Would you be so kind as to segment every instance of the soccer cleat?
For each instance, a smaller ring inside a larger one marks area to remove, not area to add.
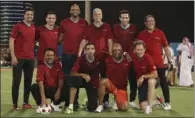
[[[61,110],[59,105],[54,105],[53,101],[51,104],[50,104],[54,111],[61,112],[62,110],[62,108]]]
[[[12,110],[16,111],[20,110],[18,106],[14,105],[13,104]]]
[[[36,108],[36,113],[41,113],[41,104],[40,106],[38,106],[37,110]]]
[[[171,110],[171,104],[169,103],[165,103],[164,105],[164,109],[167,110]]]
[[[23,109],[32,109],[32,106],[29,104],[23,104]]]
[[[101,113],[103,110],[104,109],[102,105],[100,105],[96,108],[95,112],[97,113]]]
[[[115,101],[112,107],[112,109],[117,110],[118,110],[118,106],[117,105]]]
[[[146,106],[145,112],[143,113],[148,114],[150,114],[152,112],[152,108],[150,106]]]
[[[68,107],[65,111],[65,114],[72,114],[73,113],[73,109],[72,109]]]
[[[136,101],[131,101],[133,102],[129,102],[129,105],[133,108],[139,108],[139,106],[134,102]]]

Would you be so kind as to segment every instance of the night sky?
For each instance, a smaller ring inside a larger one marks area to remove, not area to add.
[[[145,2],[139,1],[113,1],[115,2],[109,1],[97,1],[95,2],[91,2],[91,11],[95,8],[101,8],[103,11],[103,21],[112,25],[116,23],[119,23],[118,16],[120,10],[125,9],[129,10],[131,14],[131,23],[136,24],[138,29],[138,31],[140,31],[144,29],[144,16],[148,14],[153,14],[156,18],[156,24],[158,28],[163,30],[169,42],[181,42],[182,38],[182,37],[187,36],[189,37],[191,41],[194,41],[194,1],[182,1],[163,1],[159,2],[155,1],[143,1]],[[57,14],[57,23],[55,24],[59,25],[60,21],[70,16],[69,14],[70,6],[75,3],[80,5],[81,11],[81,17],[85,18],[84,17],[84,8],[85,2],[81,1],[78,2],[62,1],[55,2],[51,1],[45,1],[41,2],[35,1],[33,3],[32,1],[35,11],[35,20],[34,20],[37,26],[45,24],[44,16],[47,11],[55,11]]]

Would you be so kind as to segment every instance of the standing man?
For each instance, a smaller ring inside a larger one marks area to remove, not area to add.
[[[61,22],[60,27],[60,31],[59,41],[62,42],[63,47],[62,64],[63,70],[65,75],[69,76],[70,74],[71,69],[74,65],[75,61],[76,61],[79,47],[79,45],[81,41],[84,30],[88,24],[86,20],[85,20],[80,17],[79,18],[80,13],[80,9],[78,5],[77,4],[73,4],[70,9],[70,18],[65,19]],[[66,102],[66,107],[69,103],[69,99],[68,99],[64,102]],[[76,97],[76,101],[78,98],[79,97]],[[78,105],[78,100],[76,104]],[[76,96],[78,96],[78,91],[77,94]],[[69,98],[68,95],[67,98]],[[67,90],[69,91],[68,88]]]
[[[116,109],[122,110],[123,111],[127,111],[128,109],[128,97],[127,90],[128,80],[128,76],[130,64],[129,62],[123,54],[122,46],[118,43],[114,43],[116,44],[113,44],[112,52],[112,56],[110,56],[105,60],[106,66],[106,70],[107,78],[101,80],[100,82],[98,94],[99,100],[99,105],[96,109],[96,112],[100,113],[101,112],[104,110],[103,103],[104,95],[107,93],[105,92],[111,93],[114,95],[115,99]]]
[[[69,106],[66,110],[65,113],[68,114],[73,113],[73,105],[74,99],[76,92],[79,87],[84,87],[86,90],[87,95],[88,99],[87,110],[91,112],[94,112],[97,106],[98,92],[97,88],[98,90],[100,75],[99,77],[100,71],[99,64],[100,66],[100,64],[98,60],[96,59],[95,54],[95,48],[94,44],[90,43],[89,43],[85,45],[85,50],[84,48],[85,54],[85,55],[81,57],[78,58],[76,62],[71,71],[71,75],[74,76],[68,80],[71,87],[70,90],[70,102]]]
[[[113,28],[114,42],[119,43],[121,44],[123,49],[124,53],[128,53],[131,56],[133,52],[133,44],[135,39],[136,33],[136,26],[133,24],[131,24],[129,23],[130,19],[130,15],[128,10],[121,10],[119,16],[119,20],[122,22],[119,24],[115,24]],[[136,103],[135,102],[136,95],[137,91],[137,87],[135,73],[133,68],[133,64],[131,64],[129,75],[130,91],[130,100],[129,105],[133,107],[137,107]]]
[[[23,104],[23,108],[26,109],[32,108],[32,107],[29,103],[30,86],[31,86],[32,79],[34,67],[34,54],[35,34],[35,27],[33,23],[32,22],[34,15],[34,10],[30,8],[27,8],[24,12],[24,20],[21,22],[16,24],[13,28],[10,36],[9,45],[11,56],[12,63],[13,67],[13,73],[12,90],[12,94],[13,110],[19,110],[18,103],[17,105],[18,100],[19,88],[20,83],[22,74],[22,70],[24,73],[24,93]]]
[[[58,27],[55,26],[56,18],[56,13],[54,12],[47,12],[46,14],[45,21],[46,19],[46,24],[37,28],[36,29],[36,39],[38,40],[39,44],[38,54],[37,56],[38,60],[38,64],[44,63],[44,50],[47,48],[51,48],[55,51],[55,55],[57,51],[58,37],[59,31]],[[56,58],[57,58],[56,54],[55,57]]]
[[[166,110],[170,110],[171,109],[170,98],[169,88],[168,83],[166,79],[165,73],[166,69],[164,63],[163,64],[162,51],[162,46],[164,50],[168,60],[169,66],[172,62],[171,57],[169,50],[169,48],[166,37],[163,31],[155,27],[155,20],[154,16],[150,15],[146,15],[148,16],[145,16],[145,23],[146,29],[140,32],[137,37],[138,39],[143,40],[146,45],[146,53],[150,55],[153,59],[155,62],[156,67],[157,69],[158,75],[160,79],[160,83],[162,90],[165,101],[165,106],[167,106],[163,108]]]
[[[101,78],[105,78],[106,76],[105,70],[105,66],[104,61],[108,55],[109,53],[111,56],[112,52],[112,46],[113,42],[112,39],[113,37],[110,26],[109,24],[103,23],[102,18],[102,10],[99,8],[95,8],[93,11],[93,18],[94,22],[90,25],[88,27],[85,31],[84,35],[84,39],[81,42],[78,54],[78,56],[82,56],[81,55],[86,43],[89,42],[93,43],[95,46],[96,50],[96,54],[97,58],[100,62],[102,66],[101,69]],[[104,101],[108,101],[108,97],[104,99],[107,99]]]

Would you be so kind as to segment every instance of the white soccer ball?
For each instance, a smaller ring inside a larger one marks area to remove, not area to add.
[[[40,107],[40,113],[43,114],[50,114],[52,111],[52,109],[50,105],[44,105]]]

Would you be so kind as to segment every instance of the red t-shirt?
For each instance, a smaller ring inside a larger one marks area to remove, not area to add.
[[[83,73],[88,74],[91,78],[91,80],[89,81],[94,87],[98,87],[99,86],[100,72],[100,62],[95,59],[92,63],[89,63],[86,58],[85,55],[83,56],[78,58],[75,63],[71,71],[74,72]]]
[[[39,26],[41,27],[36,28],[36,39],[38,39],[39,43],[39,47],[38,51],[37,58],[39,61],[44,61],[44,50],[47,48],[51,48],[55,50],[55,55],[57,51],[58,37],[59,33],[59,29],[56,27],[55,27],[51,30],[50,30],[44,26]]]
[[[123,29],[121,26],[121,24],[115,24],[113,27],[114,42],[119,43],[122,45],[123,51],[128,52],[129,52],[130,56],[133,52],[133,44],[135,39],[136,31],[136,26],[134,24],[130,24],[130,25],[127,29]]]
[[[54,87],[52,86],[57,86],[59,85],[59,81],[60,79],[64,79],[64,74],[62,70],[62,68],[59,62],[55,62],[52,68],[49,68],[45,63],[38,65],[37,70],[37,77],[36,82],[43,81],[44,86],[49,86]]]
[[[14,51],[16,58],[23,59],[34,59],[34,53],[35,37],[35,28],[34,24],[32,24],[29,26],[27,26],[23,21],[19,23],[18,23],[13,27],[10,37],[14,38],[15,39],[14,42]]]
[[[73,22],[70,18],[66,18],[68,19],[63,20],[60,25],[60,33],[64,33],[63,42],[63,53],[70,54],[72,54],[77,55],[80,43],[81,42],[84,30],[88,24],[87,21],[81,18],[79,20],[77,23]]]
[[[155,67],[154,61],[150,55],[146,54],[143,54],[145,55],[141,58],[138,58],[136,54],[133,54],[132,57],[132,59],[134,67],[136,74],[136,78],[139,79],[139,77],[140,77],[145,74],[149,74],[151,72],[156,70],[156,65]]]
[[[113,37],[111,29],[109,24],[104,23],[98,28],[93,24],[89,25],[86,29],[84,34],[84,38],[95,45],[96,51],[96,55],[99,60],[101,60],[105,58],[106,56],[107,58],[108,49],[108,39],[112,39]],[[105,53],[106,51],[107,53]]]
[[[143,40],[145,42],[146,46],[146,53],[150,55],[153,59],[157,68],[163,68],[165,67],[164,64],[162,56],[162,47],[164,47],[168,46],[167,40],[165,35],[163,31],[159,29],[156,28],[152,33],[149,33],[146,29],[142,31],[138,34],[137,39]]]
[[[106,72],[107,78],[111,80],[112,82],[118,89],[125,90],[127,89],[128,81],[128,76],[129,72],[130,64],[126,59],[126,58],[124,55],[122,62],[118,63],[115,61],[114,60],[112,56],[110,56],[105,60],[106,68]]]

